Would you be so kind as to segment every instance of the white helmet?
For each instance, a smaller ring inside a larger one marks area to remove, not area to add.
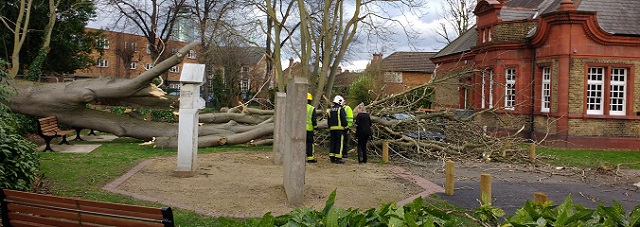
[[[341,105],[342,105],[343,101],[344,103],[344,98],[342,96],[338,95],[337,94],[334,98],[333,103],[335,103]]]

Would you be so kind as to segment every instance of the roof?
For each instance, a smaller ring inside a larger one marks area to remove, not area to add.
[[[477,38],[478,34],[475,25],[469,29],[457,38],[434,55],[433,58],[436,58],[463,52],[468,51],[474,46],[476,45]]]
[[[356,79],[361,75],[360,73],[348,72],[343,72],[336,75],[334,81],[334,87],[338,87],[341,88],[350,86],[353,82]]]
[[[596,12],[599,26],[606,31],[612,34],[640,35],[640,1],[636,0],[573,0],[578,6],[576,10]],[[558,8],[563,0],[512,0],[504,2],[500,12],[500,18],[504,21],[511,21],[527,19],[537,17],[537,15],[555,12]],[[447,55],[469,51],[471,47],[475,45],[477,41],[477,33],[475,25],[463,34],[436,54],[434,58],[442,57]]]
[[[395,52],[383,59],[381,61],[382,66],[385,71],[406,72],[422,72],[433,73],[435,68],[435,64],[430,60],[437,52]]]

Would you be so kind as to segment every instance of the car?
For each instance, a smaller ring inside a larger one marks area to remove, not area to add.
[[[413,139],[423,140],[436,141],[445,141],[446,137],[443,133],[427,130],[423,128],[416,128],[418,129],[404,131],[403,134]],[[384,120],[391,121],[409,120],[415,118],[414,114],[408,113],[398,112],[400,113],[396,113],[384,115],[383,114],[380,118]]]

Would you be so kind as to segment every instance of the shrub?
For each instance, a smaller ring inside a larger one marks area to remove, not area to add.
[[[26,191],[30,190],[39,170],[39,157],[36,151],[36,145],[18,135],[13,127],[6,122],[11,122],[13,118],[10,114],[4,112],[0,113],[2,120],[0,120],[0,187],[5,188]]]

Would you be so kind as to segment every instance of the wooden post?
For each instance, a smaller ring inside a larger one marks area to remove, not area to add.
[[[532,162],[535,161],[536,157],[536,145],[537,144],[533,143],[531,145],[530,143],[529,150],[529,158]]]
[[[546,202],[548,198],[546,194],[542,192],[534,192],[534,202],[537,203],[544,203]]]
[[[484,206],[485,203],[491,204],[492,198],[491,179],[491,175],[487,174],[481,174],[480,184],[481,198],[481,202]],[[483,198],[483,194],[486,197],[487,201],[483,201],[482,196]]]
[[[450,160],[446,162],[446,167],[445,172],[446,176],[445,187],[445,194],[448,195],[453,195],[454,193],[454,162]]]
[[[511,145],[510,141],[506,141],[502,150],[502,157],[506,157],[507,153],[507,150],[510,149]]]
[[[382,144],[382,157],[383,163],[388,163],[389,161],[389,154],[388,147],[389,143],[388,141],[384,141]]]

